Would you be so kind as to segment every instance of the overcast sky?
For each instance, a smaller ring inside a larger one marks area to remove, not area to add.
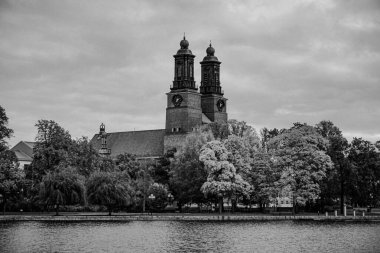
[[[98,131],[101,122],[105,123],[107,132],[165,128],[166,95],[173,80],[174,61],[173,57],[185,32],[196,61],[195,74],[197,84],[200,84],[200,62],[204,56],[210,40],[221,63],[221,83],[228,101],[229,119],[245,120],[259,131],[262,127],[275,128],[288,128],[295,122],[304,122],[313,125],[323,120],[331,120],[350,140],[354,135],[372,141],[380,140],[380,0],[324,1],[170,1],[100,1],[56,0],[37,1],[0,0],[0,105],[5,108],[14,136],[8,143],[12,146],[22,140],[33,141],[36,135],[35,123],[40,119],[54,120],[76,137],[87,136],[91,138]]]

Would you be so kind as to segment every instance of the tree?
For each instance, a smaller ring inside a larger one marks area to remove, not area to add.
[[[87,192],[87,196],[89,203],[94,204],[102,205],[106,206],[110,215],[115,207],[130,205],[132,201],[133,191],[129,181],[129,175],[125,172],[121,172],[115,171],[111,172],[101,171],[96,171],[91,175],[86,184]]]
[[[371,206],[378,206],[380,203],[380,164],[379,153],[377,153],[375,145],[361,138],[354,138],[350,144],[348,151],[348,158],[352,170],[349,176],[349,183],[348,191],[350,195],[352,204],[364,207]]]
[[[219,202],[219,212],[222,213],[223,203],[223,198],[237,198],[244,195],[248,196],[251,190],[251,186],[238,175],[234,166],[228,160],[228,152],[227,150],[220,141],[212,141],[207,143],[202,147],[199,159],[204,165],[208,173],[207,181],[202,186],[201,191],[206,195],[214,195],[218,196]]]
[[[87,137],[83,137],[76,140],[72,140],[70,147],[68,149],[68,153],[66,161],[62,160],[61,163],[66,163],[70,166],[77,168],[79,174],[80,174],[87,178],[96,168],[99,163],[100,157],[97,151],[93,147],[90,143]]]
[[[278,186],[278,182],[280,178],[281,174],[278,167],[274,166],[273,162],[272,155],[263,150],[256,153],[252,159],[251,168],[247,181],[252,185],[255,190],[253,193],[253,198],[256,202],[260,204],[260,208],[263,210],[264,205],[270,203],[274,199],[280,195],[280,190]]]
[[[12,135],[13,134],[13,130],[7,127],[8,125],[8,118],[6,114],[5,110],[1,105],[0,107],[0,152],[6,150],[7,148],[7,141],[4,139],[9,139]]]
[[[120,171],[126,171],[132,180],[136,180],[138,172],[139,172],[140,168],[140,163],[136,160],[136,156],[131,154],[123,153],[125,154],[119,154],[116,158],[116,165]]]
[[[51,120],[39,120],[36,126],[38,130],[38,134],[36,138],[36,143],[34,147],[33,152],[34,157],[31,165],[33,172],[34,180],[40,181],[43,176],[49,172],[54,172],[56,167],[61,163],[65,163],[67,166],[67,159],[69,155],[69,150],[72,146],[72,142],[70,134],[64,129],[55,122]]]
[[[84,178],[77,173],[75,169],[70,167],[67,167],[55,172],[49,172],[44,176],[40,185],[40,199],[45,206],[55,206],[56,214],[58,216],[59,206],[62,205],[70,205],[74,204],[83,203],[85,199],[84,194],[85,190],[84,185]]]
[[[0,152],[0,194],[2,195],[3,205],[3,213],[5,212],[8,199],[16,194],[20,187],[20,185],[24,177],[24,173],[20,170],[18,165],[17,158],[14,152],[9,150],[4,150]]]
[[[229,128],[229,133],[230,135],[234,135],[242,138],[246,144],[246,145],[249,149],[250,155],[252,156],[257,150],[260,146],[260,140],[258,135],[256,131],[252,126],[248,125],[247,124],[246,122],[242,121],[233,120],[229,120],[228,122]]]
[[[163,157],[159,158],[157,162],[151,164],[154,166],[154,169],[150,171],[154,182],[156,182],[163,185],[168,185],[170,180],[170,166],[171,162],[174,158],[174,156],[177,151],[176,149],[171,149],[173,150],[168,150],[164,155]]]
[[[162,211],[167,206],[168,202],[168,192],[167,188],[163,185],[161,184],[156,183],[152,184],[148,192],[149,195],[153,194],[152,195],[156,198],[152,199],[149,199],[149,206],[151,211]]]
[[[246,180],[249,174],[251,169],[250,164],[251,164],[251,160],[250,143],[243,137],[238,136],[234,135],[230,135],[228,138],[223,141],[223,145],[227,150],[229,155],[228,156],[228,161],[233,164],[236,170],[236,173],[240,174],[243,178],[244,179]]]
[[[293,198],[293,212],[296,212],[296,205],[305,205],[307,201],[318,199],[320,192],[320,182],[326,175],[326,171],[332,167],[332,163],[330,157],[325,153],[328,142],[313,127],[303,124],[295,124],[292,128],[270,140],[268,144],[269,151],[273,153],[274,164],[281,173],[280,179],[276,182],[282,195],[291,194]]]
[[[184,204],[192,202],[200,205],[206,201],[204,195],[200,190],[207,177],[207,172],[202,164],[199,160],[200,148],[209,141],[214,140],[212,133],[209,131],[198,130],[188,135],[182,149],[177,152],[171,164],[170,171],[170,187],[179,206],[180,210]]]
[[[280,132],[279,130],[275,128],[271,130],[270,130],[265,127],[260,131],[261,141],[261,147],[265,150],[263,151],[267,151],[267,144],[269,141],[271,139],[276,136],[280,134]]]
[[[225,123],[213,122],[203,126],[201,130],[202,132],[206,132],[210,131],[215,139],[220,140],[226,139],[230,133],[229,132],[229,128],[228,123]]]
[[[322,121],[316,125],[316,128],[319,134],[320,134],[329,141],[327,148],[327,153],[330,157],[332,161],[333,165],[332,169],[326,171],[326,177],[321,184],[321,197],[325,205],[326,204],[333,204],[333,199],[340,198],[340,210],[343,215],[343,208],[345,200],[346,192],[346,187],[350,166],[348,166],[348,161],[345,157],[345,152],[348,147],[348,142],[343,136],[339,128],[334,125],[331,121]],[[335,186],[339,185],[339,187]]]

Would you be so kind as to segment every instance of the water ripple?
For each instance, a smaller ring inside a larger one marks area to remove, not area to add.
[[[136,221],[134,222],[82,222],[78,223],[52,222],[30,222],[0,223],[0,252],[131,252],[135,253],[160,252],[380,252],[380,223],[329,223],[284,221],[266,222],[197,222],[175,221]]]

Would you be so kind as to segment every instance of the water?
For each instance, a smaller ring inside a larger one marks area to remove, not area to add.
[[[330,223],[308,222],[279,221],[273,222],[196,222],[174,221],[135,221],[131,222],[81,222],[77,223],[51,222],[28,222],[0,223],[0,252],[142,252],[146,253],[151,252],[380,252],[380,223],[350,223],[340,222]]]

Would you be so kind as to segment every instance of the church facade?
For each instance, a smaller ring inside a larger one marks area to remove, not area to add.
[[[215,55],[215,50],[210,43],[206,51],[207,54],[200,63],[201,65],[201,83],[199,90],[194,79],[194,62],[195,56],[189,48],[189,43],[184,36],[180,44],[180,48],[174,56],[174,79],[167,96],[166,120],[165,129],[106,133],[104,124],[101,125],[99,134],[94,135],[91,142],[96,149],[99,149],[100,154],[115,157],[120,154],[128,153],[133,154],[140,158],[157,158],[163,156],[166,151],[174,148],[178,149],[184,142],[187,135],[203,124],[207,124],[213,122],[218,122],[223,123],[227,122],[227,100],[224,96],[220,81],[220,65],[221,63]]]

